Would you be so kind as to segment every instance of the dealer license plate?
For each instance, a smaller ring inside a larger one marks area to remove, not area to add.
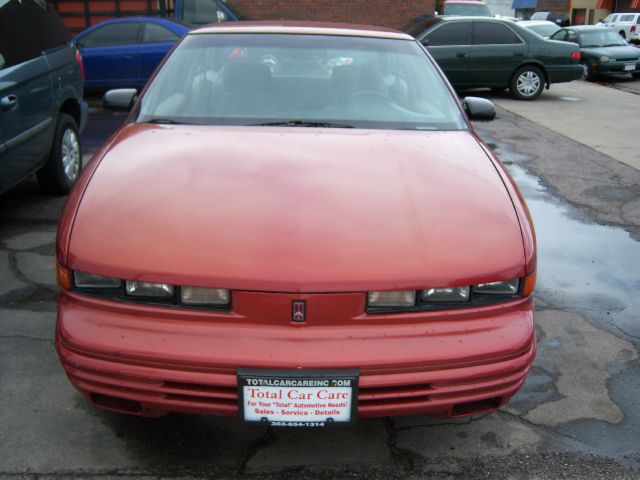
[[[355,423],[357,403],[358,370],[278,370],[238,369],[238,382],[240,406],[245,422],[259,422],[281,427],[321,427],[336,423]]]
[[[636,70],[636,65],[634,64],[625,64],[624,69],[626,71],[632,71]]]

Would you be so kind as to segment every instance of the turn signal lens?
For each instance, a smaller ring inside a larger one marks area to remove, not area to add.
[[[57,281],[61,288],[65,290],[71,290],[71,274],[70,270],[60,265],[56,262],[56,273]]]
[[[534,272],[525,277],[524,276],[522,287],[522,297],[527,297],[533,293],[535,288],[537,279],[537,275],[535,271]]]
[[[407,307],[414,306],[416,302],[416,291],[410,290],[412,291],[388,291],[368,292],[368,305],[371,307]]]
[[[89,273],[77,271],[74,271],[74,278],[75,286],[79,288],[119,288],[121,285],[121,280],[115,278]]]
[[[181,289],[181,302],[185,304],[203,305],[207,304],[218,305],[225,305],[230,303],[230,293],[228,289],[205,288],[197,287],[187,287],[183,286]]]
[[[174,293],[174,288],[172,285],[155,283],[127,280],[125,290],[127,295],[133,296],[150,297],[171,297]]]
[[[465,302],[469,300],[470,289],[467,285],[463,287],[431,288],[431,289],[422,290],[421,295],[421,299],[426,302]]]

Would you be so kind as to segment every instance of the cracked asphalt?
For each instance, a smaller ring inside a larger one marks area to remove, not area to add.
[[[55,225],[65,199],[41,195],[34,180],[25,182],[0,198],[0,479],[122,478],[153,479],[237,478],[282,479],[385,478],[640,479],[640,359],[640,299],[637,294],[640,284],[640,171],[502,108],[495,121],[475,125],[479,134],[500,155],[525,195],[536,224],[539,250],[537,302],[538,357],[524,387],[510,404],[494,414],[457,420],[440,420],[414,416],[359,421],[355,426],[315,430],[287,430],[241,425],[237,419],[176,415],[151,420],[96,410],[70,386],[58,362],[53,345],[56,289],[54,273]],[[86,153],[96,149],[124,116],[95,110],[83,138]]]

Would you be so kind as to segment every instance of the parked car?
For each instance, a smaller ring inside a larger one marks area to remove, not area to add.
[[[82,166],[82,160],[79,134],[86,122],[88,108],[83,100],[82,73],[82,61],[79,54],[70,41],[71,37],[55,11],[45,2],[30,0],[9,0],[0,4],[0,193],[5,191],[35,173],[42,188],[48,192],[58,194],[67,193],[76,179]]]
[[[611,28],[618,32],[621,37],[632,43],[640,43],[640,13],[615,13],[607,16],[600,22],[605,26]]]
[[[546,85],[579,79],[582,72],[579,63],[580,55],[577,47],[545,39],[514,22],[492,18],[448,17],[443,16],[417,23],[407,30],[425,46],[442,69],[453,86],[458,89],[485,87],[502,90],[508,88],[514,97],[521,100],[532,100],[538,97]]]
[[[226,2],[226,0],[175,0],[174,10],[172,13],[175,18],[194,25],[201,25],[213,23],[222,23],[228,21],[236,21],[240,20],[239,14],[232,9]]]
[[[561,28],[556,23],[544,20],[526,20],[519,22],[519,25],[528,29],[547,39]]]
[[[141,415],[156,415],[171,411],[238,416],[246,421],[283,426],[322,426],[363,417],[428,413],[454,417],[496,410],[522,386],[535,354],[533,292],[536,271],[534,230],[523,199],[501,162],[477,136],[467,118],[492,119],[496,107],[488,100],[468,97],[460,102],[427,52],[411,36],[389,29],[327,23],[234,23],[202,28],[184,36],[136,102],[128,121],[96,155],[66,205],[58,232],[57,265],[61,287],[56,334],[57,351],[71,382],[97,407]],[[107,91],[105,105],[128,107],[138,92],[128,89]],[[228,55],[230,45],[243,53]]]
[[[73,38],[82,55],[86,72],[85,87],[89,90],[103,90],[115,87],[142,87],[167,53],[180,38],[192,28],[188,24],[175,20],[157,17],[128,17],[103,21],[85,30]]]
[[[597,26],[573,26],[559,31],[550,38],[557,40],[576,43],[580,46],[581,64],[583,68],[583,77],[590,82],[599,74],[618,74],[631,73],[634,78],[640,78],[640,49],[630,45],[613,29]]]
[[[446,0],[443,9],[443,15],[472,16],[478,16],[491,17],[493,16],[485,2],[476,0]]]
[[[530,17],[530,20],[543,20],[552,22],[556,24],[561,27],[565,27],[570,25],[570,20],[568,15],[564,13],[559,13],[544,11],[536,12]]]

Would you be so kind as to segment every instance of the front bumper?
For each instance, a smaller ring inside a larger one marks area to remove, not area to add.
[[[453,312],[422,312],[398,315],[357,315],[341,324],[311,325],[248,323],[246,316],[235,311],[227,314],[204,312],[178,312],[174,309],[133,306],[62,292],[60,298],[56,336],[56,345],[63,366],[72,384],[95,404],[103,408],[143,415],[160,415],[172,411],[227,416],[239,416],[236,372],[238,368],[299,369],[359,368],[358,417],[367,417],[424,413],[451,417],[490,411],[507,402],[523,384],[535,356],[534,312],[531,298],[496,306]],[[361,300],[359,294],[309,295],[322,300],[308,302],[310,314],[325,301],[332,303],[340,296],[344,305]],[[288,304],[300,295],[246,293],[254,299],[258,296],[269,297],[273,304]]]
[[[592,64],[594,72],[602,74],[613,74],[636,73],[640,73],[640,61],[630,60],[628,61],[620,61]],[[632,70],[627,70],[624,68],[628,65],[635,65],[635,68]]]

